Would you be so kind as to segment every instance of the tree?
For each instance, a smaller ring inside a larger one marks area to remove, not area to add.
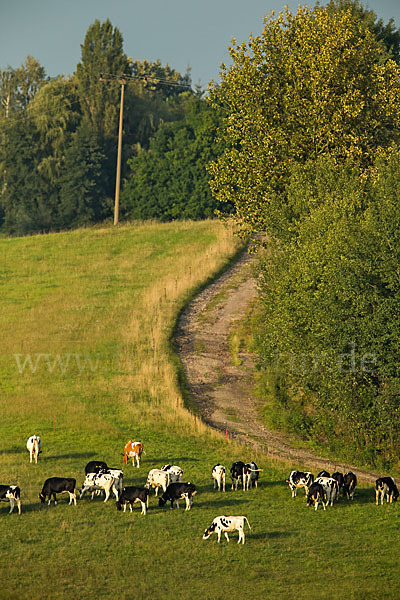
[[[288,10],[276,18],[272,15],[266,19],[262,35],[250,37],[249,44],[234,44],[230,49],[232,67],[222,67],[221,82],[210,90],[210,103],[224,111],[224,120],[220,134],[226,145],[225,153],[210,165],[212,190],[217,200],[234,202],[238,222],[251,233],[266,231],[281,238],[286,236],[295,216],[287,205],[286,188],[292,167],[328,154],[339,163],[349,159],[359,161],[364,170],[371,165],[377,153],[398,139],[400,120],[400,69],[394,61],[386,59],[386,51],[373,33],[349,10],[329,10],[319,7],[312,9],[300,7],[295,16]]]
[[[131,63],[123,50],[123,38],[119,30],[113,27],[109,19],[103,23],[97,20],[90,26],[86,34],[84,42],[81,46],[82,58],[76,69],[76,75],[78,83],[78,92],[84,119],[97,135],[101,138],[117,137],[120,93],[120,86],[117,80],[104,83],[100,81],[101,74],[108,75],[130,75],[132,71]]]

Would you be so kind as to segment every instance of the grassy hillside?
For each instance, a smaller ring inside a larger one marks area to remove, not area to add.
[[[266,454],[253,454],[207,429],[184,409],[168,341],[177,313],[187,297],[212,274],[216,273],[237,250],[237,244],[219,222],[135,225],[118,228],[85,230],[70,233],[0,241],[1,314],[0,483],[17,483],[22,489],[23,515],[8,515],[8,504],[0,504],[2,532],[0,540],[0,600],[40,597],[97,599],[115,596],[124,600],[139,596],[217,599],[262,598],[375,598],[384,577],[386,598],[397,598],[400,592],[399,557],[393,546],[398,518],[398,506],[375,507],[372,489],[360,489],[353,504],[342,500],[331,510],[315,512],[305,505],[302,491],[294,501],[284,481],[290,466],[270,463]],[[76,507],[68,506],[66,496],[55,506],[41,505],[37,496],[46,477],[69,476],[83,484],[85,463],[94,458],[105,459],[110,466],[121,467],[123,446],[130,439],[142,439],[146,452],[141,468],[125,467],[126,485],[144,485],[148,469],[172,462],[184,468],[184,479],[194,482],[199,490],[191,511],[162,509],[152,494],[148,514],[141,517],[138,505],[133,514],[116,512],[114,501],[84,498]],[[219,493],[212,491],[211,467],[221,460],[228,468],[233,461],[255,459],[264,469],[259,490]],[[243,548],[238,546],[234,535],[230,545],[200,539],[203,531],[217,514],[246,514],[253,528]],[[38,465],[30,465],[25,443],[31,433],[42,435],[43,449]]]

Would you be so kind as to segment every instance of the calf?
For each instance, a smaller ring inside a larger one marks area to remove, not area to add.
[[[387,497],[387,503],[391,503],[397,501],[399,496],[399,492],[394,479],[391,477],[381,477],[376,480],[376,484],[375,488],[376,494],[376,505],[380,504],[379,503],[379,496],[381,499],[381,504],[383,506],[385,494]]]
[[[159,488],[163,488],[162,489],[164,493],[170,483],[170,476],[169,472],[158,469],[153,469],[149,471],[146,483],[144,487],[151,488],[155,489],[155,494],[157,497]]]
[[[169,465],[164,465],[161,469],[161,470],[169,473],[170,479],[170,483],[178,482],[182,482],[183,470],[179,466],[173,465],[171,465],[167,464]]]
[[[324,510],[326,510],[327,498],[326,492],[324,488],[320,483],[315,482],[311,484],[311,485],[308,491],[307,498],[307,506],[311,506],[313,502],[317,511],[319,502],[321,502]]]
[[[214,481],[214,489],[217,488],[219,492],[220,490],[221,492],[221,487],[223,492],[225,492],[226,480],[226,468],[223,464],[218,464],[213,467],[212,472],[212,477]]]
[[[143,443],[134,441],[129,441],[125,446],[124,450],[123,459],[124,464],[128,464],[128,459],[131,458],[132,460],[132,466],[134,466],[136,459],[137,467],[138,469],[140,466],[140,462],[142,453],[144,452]]]
[[[124,505],[124,513],[128,504],[130,505],[130,511],[132,512],[133,508],[133,504],[140,501],[142,509],[141,514],[144,515],[146,514],[146,505],[148,508],[148,501],[149,491],[147,488],[143,488],[131,486],[124,487],[119,498],[116,503],[117,509],[121,510]]]
[[[259,476],[259,472],[261,471],[256,463],[253,461],[246,464],[244,468],[244,473],[245,489],[247,490],[252,487],[256,487],[257,488]]]
[[[243,490],[245,490],[245,484],[244,473],[245,465],[243,461],[233,462],[230,472],[230,476],[232,481],[232,491],[235,488],[237,491],[239,481],[243,486]]]
[[[297,493],[297,489],[304,487],[306,496],[308,492],[308,489],[314,481],[314,475],[310,472],[304,472],[293,470],[290,474],[288,479],[286,480],[288,483],[292,493],[292,497],[296,497]]]
[[[103,461],[97,461],[93,460],[95,461],[90,461],[85,467],[85,474],[92,473],[98,473],[102,470],[107,470],[108,468],[107,464]]]
[[[38,457],[41,452],[41,439],[38,435],[33,435],[28,438],[27,443],[27,450],[29,451],[30,455],[30,463],[32,463],[34,458],[36,465],[38,461]]]
[[[357,485],[357,479],[356,474],[350,471],[344,475],[343,491],[345,496],[349,499],[354,499],[354,494],[355,488]]]
[[[70,499],[69,504],[71,505],[73,501],[76,506],[76,493],[75,495],[76,480],[73,478],[68,478],[53,477],[46,479],[39,497],[42,503],[46,502],[46,497],[48,497],[48,506],[51,502],[51,497],[53,495],[54,503],[57,504],[56,498],[56,494],[68,493]]]
[[[315,479],[315,482],[321,485],[325,491],[326,495],[327,503],[333,506],[334,501],[338,498],[339,494],[339,488],[337,480],[330,477],[319,477]]]
[[[205,531],[202,538],[204,540],[208,539],[215,531],[217,534],[219,544],[222,531],[229,543],[229,539],[228,532],[232,532],[236,530],[239,532],[238,544],[242,541],[243,545],[245,542],[244,528],[246,521],[250,530],[251,530],[250,524],[245,516],[219,516],[214,519],[212,523]]]
[[[82,499],[87,490],[88,491],[92,492],[92,500],[95,490],[104,490],[105,494],[105,498],[104,502],[106,502],[109,498],[111,491],[113,492],[118,501],[118,490],[116,486],[116,482],[115,478],[112,474],[108,473],[101,473],[88,473],[83,483],[82,488],[80,494],[80,499]]]
[[[159,506],[161,507],[165,505],[167,501],[171,501],[171,509],[173,509],[174,501],[176,502],[177,508],[179,508],[179,499],[185,499],[186,505],[186,511],[190,510],[193,502],[193,496],[197,493],[194,484],[190,483],[175,482],[168,485],[167,489],[159,499]]]
[[[20,488],[14,485],[0,485],[0,501],[10,502],[10,509],[9,513],[13,512],[15,502],[17,503],[19,515],[21,512]]]

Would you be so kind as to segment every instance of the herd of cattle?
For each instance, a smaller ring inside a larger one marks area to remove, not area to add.
[[[141,514],[145,515],[148,507],[150,490],[154,489],[156,497],[161,489],[158,506],[163,507],[168,501],[174,508],[174,502],[179,509],[179,500],[185,500],[186,510],[191,510],[194,496],[197,492],[194,484],[182,482],[183,470],[177,465],[165,465],[159,469],[150,469],[144,487],[123,486],[123,470],[111,468],[103,461],[90,461],[85,468],[85,479],[79,491],[81,500],[88,491],[93,499],[95,494],[104,494],[106,503],[112,493],[115,497],[117,509],[126,511],[128,504],[131,512],[136,501],[141,504]],[[287,481],[294,498],[299,488],[305,489],[307,505],[317,508],[321,502],[324,510],[338,499],[340,491],[349,499],[354,499],[354,492],[357,485],[357,476],[351,471],[345,474],[338,472],[331,474],[323,470],[314,478],[313,473],[292,470]],[[244,527],[246,523],[251,530],[250,524],[245,516],[228,516],[222,515],[215,518],[211,524],[204,532],[203,539],[208,539],[215,531],[219,543],[222,532],[229,542],[228,532],[239,531],[239,542],[245,543]],[[52,477],[45,480],[39,496],[41,502],[51,504],[51,498],[56,505],[57,494],[69,493],[69,504],[76,504],[76,478]],[[254,461],[247,463],[240,461],[233,463],[230,472],[232,490],[238,490],[239,485],[246,491],[253,487],[257,488],[259,476],[261,470]],[[385,495],[390,504],[398,499],[399,493],[393,477],[382,477],[375,480],[376,504],[383,503]],[[0,485],[0,501],[9,501],[11,514],[16,503],[21,514],[20,488],[16,485]],[[142,442],[129,441],[124,448],[123,461],[127,465],[129,458],[139,469],[141,457],[144,451]],[[227,470],[223,464],[216,464],[211,473],[215,489],[225,493]],[[41,438],[35,435],[28,438],[27,447],[30,454],[30,461],[37,463],[41,448]]]

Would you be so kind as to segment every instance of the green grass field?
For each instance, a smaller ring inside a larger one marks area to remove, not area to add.
[[[209,277],[216,274],[238,250],[238,243],[220,223],[210,221],[199,223],[152,224],[82,230],[63,234],[0,240],[1,319],[0,482],[21,486],[23,514],[8,514],[9,504],[0,504],[0,600],[21,600],[40,597],[85,599],[145,597],[216,600],[297,598],[400,598],[400,559],[397,550],[398,505],[375,506],[372,488],[358,488],[354,502],[340,501],[332,508],[316,511],[306,507],[302,489],[294,500],[285,481],[290,469],[308,465],[287,465],[270,461],[266,453],[253,453],[210,430],[186,411],[178,383],[179,374],[169,341],[176,318],[183,304]],[[52,476],[76,477],[78,487],[83,483],[85,463],[94,458],[106,460],[111,467],[122,467],[122,449],[129,439],[142,439],[146,450],[140,470],[129,465],[124,468],[126,485],[144,485],[148,470],[170,462],[182,466],[185,480],[194,482],[198,490],[191,512],[161,508],[152,493],[148,514],[143,517],[137,504],[133,514],[117,512],[114,501],[84,498],[74,508],[63,495],[56,506],[41,505],[38,496],[45,478]],[[258,490],[219,493],[213,490],[211,476],[213,464],[253,459],[264,469]],[[231,535],[231,543],[202,540],[202,533],[216,515],[246,515],[251,525],[244,547],[236,544],[237,534]],[[31,464],[24,444],[33,432],[42,437],[43,452],[37,465]]]

